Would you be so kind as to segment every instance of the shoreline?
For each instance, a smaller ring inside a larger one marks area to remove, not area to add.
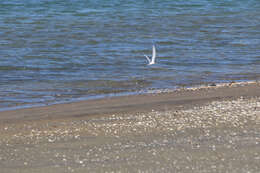
[[[112,94],[114,93],[100,95],[90,96],[89,97],[75,98],[72,99],[67,101],[63,101],[47,103],[27,104],[19,104],[16,106],[9,106],[0,108],[0,112],[11,111],[22,109],[25,109],[39,107],[43,107],[47,106],[64,104],[75,103],[84,101],[95,100],[110,98],[118,97],[135,96],[151,94],[168,93],[176,92],[186,90],[186,91],[193,90],[198,90],[203,89],[224,87],[231,86],[244,85],[260,83],[258,80],[247,80],[249,81],[237,82],[234,81],[230,82],[226,82],[218,83],[212,82],[204,83],[199,85],[181,86],[173,88],[169,88],[155,89],[157,88],[152,89],[148,89],[135,91],[129,92],[118,93]]]
[[[173,90],[155,90],[142,94],[111,97],[100,98],[67,103],[56,104],[44,106],[39,106],[12,110],[0,111],[0,123],[20,121],[48,119],[71,118],[90,116],[95,116],[111,114],[121,114],[143,112],[155,110],[161,111],[167,109],[178,109],[178,107],[189,107],[188,105],[195,103],[200,104],[208,102],[213,100],[235,98],[242,96],[249,97],[260,96],[260,92],[256,92],[260,89],[260,82],[249,81],[251,82],[239,82],[214,84],[213,86],[206,85],[202,85],[198,87],[192,87]]]

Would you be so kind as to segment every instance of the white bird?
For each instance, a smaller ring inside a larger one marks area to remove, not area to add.
[[[153,50],[151,59],[146,55],[144,55],[148,61],[149,62],[148,65],[150,65],[155,64],[156,52],[155,46],[153,44]]]

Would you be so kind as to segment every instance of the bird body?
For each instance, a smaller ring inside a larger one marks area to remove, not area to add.
[[[156,53],[156,49],[154,45],[153,46],[152,51],[153,49],[152,56],[150,59],[147,55],[144,55],[148,61],[148,65],[152,65],[155,64]]]

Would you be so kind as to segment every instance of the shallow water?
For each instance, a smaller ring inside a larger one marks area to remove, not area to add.
[[[135,1],[101,0],[97,1],[69,0],[1,0],[0,6],[0,110],[8,107],[29,106],[36,104],[48,104],[109,95],[142,92],[151,89],[173,88],[211,82],[221,82],[255,80],[260,79],[260,2],[256,0],[245,1],[241,0],[218,1],[202,0],[176,1]],[[148,67],[144,54],[151,55],[152,45],[156,44],[158,55],[157,64]]]

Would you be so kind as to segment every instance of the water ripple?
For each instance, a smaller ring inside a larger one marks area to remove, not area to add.
[[[219,82],[235,80],[245,80],[260,79],[260,14],[259,10],[260,4],[258,0],[244,1],[240,0],[220,1],[199,0],[181,1],[133,1],[129,0],[123,1],[110,0],[106,1],[88,1],[78,0],[74,1],[50,0],[30,0],[26,1],[12,0],[1,0],[0,5],[1,10],[0,17],[0,109],[11,106],[61,102],[81,98],[88,98],[92,96],[100,96],[108,94],[136,92],[153,88],[174,88],[180,86],[211,82]],[[144,54],[151,55],[152,44],[156,44],[158,52],[157,64],[151,67],[146,65],[147,64]]]

